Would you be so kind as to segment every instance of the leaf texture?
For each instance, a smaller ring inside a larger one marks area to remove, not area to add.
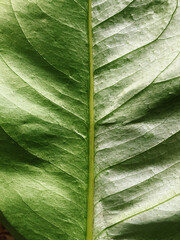
[[[174,0],[94,0],[90,1],[86,0],[0,0],[0,136],[0,219],[17,240],[159,240],[180,240],[180,161],[180,50],[180,1]],[[89,128],[92,111],[89,107],[90,85],[90,67],[92,60],[89,56],[89,9],[92,15],[92,34],[93,50],[94,116],[95,143],[94,169],[89,169],[89,144],[92,140],[89,136]],[[90,202],[94,209],[93,239],[85,236],[87,235],[89,173],[94,170],[94,201]]]
[[[88,96],[89,68],[87,28],[87,13],[84,9],[88,5],[83,1],[74,2],[70,1],[26,1],[22,0],[18,1],[14,0],[10,1],[0,1],[1,9],[1,64],[1,86],[0,103],[1,115],[0,122],[1,126],[0,181],[0,204],[1,214],[10,224],[9,228],[15,237],[25,239],[37,240],[48,239],[85,239],[86,231],[86,216],[88,168]],[[58,12],[57,9],[64,9]]]
[[[180,17],[180,2],[174,1],[138,1],[122,1],[117,12],[111,1],[95,2],[93,8],[94,32],[94,50],[95,118],[96,122],[95,129],[96,136],[95,145],[96,149],[95,162],[95,194],[94,239],[102,240],[109,239],[135,240],[180,239],[179,229],[180,221],[179,213],[180,193],[180,165],[179,161],[180,117],[180,64],[180,27],[179,23]],[[105,4],[109,8],[107,17],[102,19],[98,16],[106,16]]]

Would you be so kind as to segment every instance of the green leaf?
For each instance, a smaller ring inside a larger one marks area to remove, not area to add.
[[[180,240],[180,211],[180,85],[180,1],[172,0],[94,0],[9,0],[0,0],[0,155],[0,219],[6,226],[17,240]]]

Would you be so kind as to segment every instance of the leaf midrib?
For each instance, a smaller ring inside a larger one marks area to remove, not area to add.
[[[90,76],[89,97],[89,172],[88,193],[88,199],[87,220],[87,231],[86,240],[92,240],[93,238],[93,228],[94,208],[93,204],[94,196],[94,98],[94,89],[93,68],[93,52],[92,31],[92,25],[91,0],[89,0],[88,17],[88,22],[89,42],[89,70]]]

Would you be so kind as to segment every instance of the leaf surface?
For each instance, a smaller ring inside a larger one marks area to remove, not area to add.
[[[61,2],[41,1],[23,1],[1,1],[1,84],[0,104],[1,108],[1,151],[0,189],[1,193],[0,202],[0,207],[2,214],[10,224],[10,228],[15,237],[21,235],[23,239],[79,239],[85,239],[86,231],[86,216],[88,168],[88,98],[89,66],[87,32],[87,13],[84,9],[87,5],[70,1]],[[65,9],[62,13],[56,9]]]
[[[180,2],[175,0],[95,0],[89,1],[79,0],[47,1],[39,0],[0,0],[0,64],[1,68],[0,79],[0,204],[0,219],[18,240],[117,240],[179,240],[180,213],[180,165],[179,161],[180,151],[180,76]],[[93,226],[90,219],[94,207]],[[88,197],[93,190],[94,199]]]

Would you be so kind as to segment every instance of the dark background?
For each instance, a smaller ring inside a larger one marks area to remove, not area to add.
[[[0,222],[0,240],[14,240],[14,239],[8,231],[8,230],[4,228],[2,224]]]

